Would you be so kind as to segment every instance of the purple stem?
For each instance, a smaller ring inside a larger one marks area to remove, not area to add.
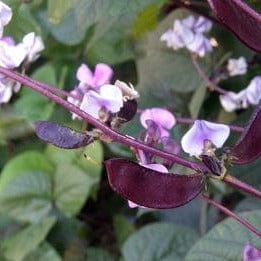
[[[220,87],[210,80],[206,74],[201,68],[197,60],[197,57],[195,55],[191,55],[193,64],[195,67],[197,71],[200,76],[204,81],[206,85],[207,86],[208,86],[211,91],[215,91],[223,95],[227,94],[227,91],[226,91]]]
[[[64,100],[60,97],[50,92],[49,89],[37,85],[35,81],[28,80],[27,78],[6,68],[0,67],[0,73],[1,73],[22,84],[27,86],[33,90],[41,94],[46,97],[65,108],[69,111],[74,113],[86,121],[102,131],[104,134],[109,136],[113,140],[132,147],[143,150],[147,152],[166,159],[176,163],[195,170],[203,172],[206,171],[206,167],[202,164],[190,161],[182,158],[176,155],[168,153],[158,149],[151,147],[144,143],[138,141],[133,138],[125,136],[113,130],[98,120],[94,118],[80,109],[74,105]]]
[[[192,124],[194,123],[196,119],[187,118],[179,117],[177,118],[176,116],[176,121],[181,124]],[[245,128],[237,126],[233,125],[228,125],[231,131],[235,131],[236,132],[241,133],[245,130],[243,129]]]
[[[226,175],[223,180],[226,183],[238,189],[247,193],[260,199],[261,199],[261,191],[260,191],[249,185],[245,183],[230,175]]]
[[[261,231],[258,230],[254,227],[247,221],[241,218],[237,215],[225,207],[215,201],[211,199],[207,196],[206,195],[202,195],[202,198],[208,203],[212,205],[217,208],[230,217],[234,219],[245,227],[249,230],[256,234],[259,237],[261,237]]]

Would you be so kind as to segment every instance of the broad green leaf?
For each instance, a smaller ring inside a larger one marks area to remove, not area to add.
[[[152,261],[150,260],[159,261],[169,261],[173,260],[177,261],[182,260],[190,246],[194,244],[198,237],[194,230],[185,227],[177,226],[173,224],[169,223],[154,223],[146,226],[135,233],[128,238],[123,247],[123,255],[126,261]]]
[[[195,90],[189,105],[189,109],[191,117],[193,118],[197,118],[199,114],[200,110],[205,98],[207,90],[205,86],[201,85],[203,86],[201,86]]]
[[[38,152],[26,152],[10,160],[3,170],[0,179],[0,212],[5,213],[16,220],[34,222],[46,216],[50,211],[52,207],[51,197],[52,195],[52,185],[51,174],[53,169],[49,162]]]
[[[64,164],[58,165],[54,175],[54,199],[57,207],[65,214],[69,216],[73,216],[77,214],[82,207],[86,200],[90,192],[90,190],[94,183],[93,179],[87,175],[85,173],[82,169],[76,166],[71,165],[65,162]]]
[[[43,241],[52,227],[56,221],[54,217],[50,217],[43,220],[39,223],[37,223],[30,225],[18,232],[14,234],[5,240],[1,244],[1,248],[3,252],[5,257],[9,260],[18,261],[23,260],[24,257],[32,251],[36,249],[39,244]]]
[[[42,244],[36,249],[24,258],[23,261],[48,261],[61,261],[62,259],[54,248],[48,243],[45,242]]]
[[[261,243],[260,238],[233,219],[229,218],[224,221],[218,224],[212,229],[191,248],[185,259],[187,261],[225,261],[242,261],[242,253],[244,245],[248,243],[253,245],[258,248],[261,248]],[[245,219],[250,223],[257,229],[260,230],[261,228],[261,211],[244,212],[240,216]]]
[[[119,247],[121,247],[127,238],[128,237],[133,233],[134,233],[135,229],[134,225],[125,217],[122,215],[116,215],[113,219],[113,223],[116,236]]]
[[[84,39],[87,28],[97,22],[106,18],[109,21],[111,18],[135,14],[140,11],[147,6],[158,1],[155,0],[131,1],[125,0],[117,1],[119,0],[109,0],[111,1],[103,0],[71,0],[71,7],[63,18],[60,24],[55,24],[48,20],[48,15],[45,13],[41,13],[40,17],[46,27],[58,41],[70,45],[74,45],[80,43]]]
[[[192,63],[189,51],[185,50],[180,50],[174,51],[173,49],[166,47],[166,44],[160,40],[161,35],[168,29],[173,26],[173,20],[187,16],[189,12],[181,11],[176,11],[172,13],[160,23],[156,30],[150,33],[144,42],[143,47],[144,57],[143,57],[137,61],[137,65],[139,81],[138,88],[143,93],[156,96],[156,95],[161,96],[162,99],[168,97],[173,91],[177,92],[186,93],[196,89],[197,88],[202,85],[202,81]]]
[[[17,111],[29,121],[44,120],[48,120],[51,115],[53,111],[54,105],[51,101],[37,93],[25,87],[24,86],[20,93],[20,97],[15,103],[15,107]],[[33,73],[32,78],[46,83],[51,85],[56,86],[57,84],[54,67],[50,64],[46,64],[41,67]]]
[[[244,199],[238,203],[235,209],[236,212],[250,211],[257,210],[261,210],[261,208],[260,199],[254,198],[246,198]]]

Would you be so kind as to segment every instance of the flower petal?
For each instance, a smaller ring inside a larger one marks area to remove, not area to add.
[[[81,65],[78,69],[76,74],[76,78],[81,82],[82,82],[87,85],[91,87],[94,87],[93,73],[92,72],[86,64],[81,64]]]
[[[209,140],[218,148],[222,147],[229,135],[230,131],[229,127],[223,124],[217,124],[202,120],[195,120],[194,124],[190,130],[182,137],[181,141],[181,145],[183,150],[188,153],[192,156],[198,156],[202,154],[205,140]]]
[[[245,58],[244,57],[240,57],[237,59],[230,59],[228,60],[227,69],[229,73],[230,76],[243,75],[247,72],[247,63]]]
[[[157,124],[164,129],[170,129],[174,126],[176,122],[175,118],[172,113],[164,109],[160,108],[154,108],[150,109],[147,109],[142,112],[140,116],[140,121],[143,127],[146,128],[147,128],[146,120],[151,120],[155,122]],[[164,132],[166,132],[166,130],[161,130]]]
[[[3,31],[3,27],[9,23],[11,19],[12,15],[12,11],[10,7],[5,4],[1,1],[0,2],[0,37],[2,37]]]
[[[258,104],[260,99],[261,99],[261,76],[255,76],[251,81],[249,85],[246,89],[246,94],[248,102],[253,105],[257,105]]]
[[[113,71],[111,67],[110,66],[106,64],[100,63],[95,66],[94,75],[94,79],[95,88],[98,87],[102,86],[102,85],[110,83],[111,79],[113,75]]]

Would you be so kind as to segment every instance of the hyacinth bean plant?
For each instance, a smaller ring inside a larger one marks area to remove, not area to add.
[[[236,260],[253,261],[261,260],[261,181],[260,177],[261,133],[261,17],[258,11],[261,7],[258,1],[226,0],[184,0],[105,1],[101,0],[27,1],[11,1],[0,2],[0,171],[0,260],[204,260]],[[107,178],[101,176],[102,171]]]

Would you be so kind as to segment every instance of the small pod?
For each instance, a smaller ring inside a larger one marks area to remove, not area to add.
[[[35,123],[35,128],[36,134],[40,139],[57,147],[67,149],[73,149],[83,147],[89,144],[94,141],[93,137],[84,133],[78,132],[72,129],[53,122],[47,121],[39,121]]]
[[[181,175],[169,173],[163,173],[153,170],[147,168],[133,162],[123,159],[112,159],[105,161],[105,164],[110,185],[115,192],[119,194],[124,198],[144,207],[159,209],[166,209],[179,207],[187,203],[193,199],[201,192],[203,185],[203,175],[200,173],[196,173],[192,175]]]

